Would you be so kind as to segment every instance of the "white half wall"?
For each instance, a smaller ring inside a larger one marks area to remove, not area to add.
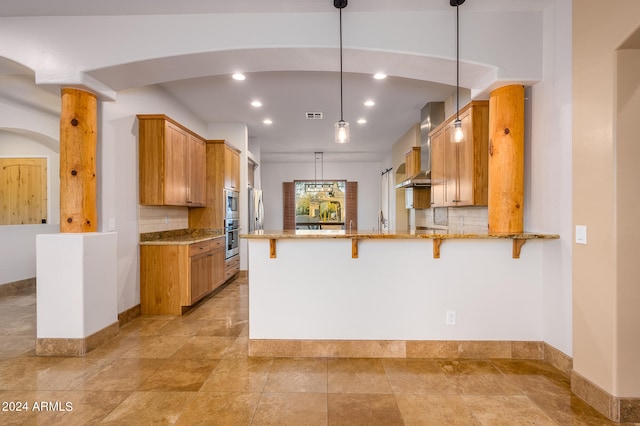
[[[549,242],[542,240],[530,241],[523,247],[520,259],[512,259],[512,240],[445,240],[441,245],[441,259],[433,259],[431,240],[359,240],[358,259],[351,258],[351,239],[281,239],[277,241],[277,258],[270,258],[270,241],[251,239],[250,244],[249,338],[254,339],[440,340],[494,340],[543,341],[543,316],[542,249]],[[445,325],[446,311],[456,311],[456,325]]]
[[[116,268],[117,258],[117,233],[66,233],[62,234],[37,235],[37,338],[85,338],[109,326],[118,321]]]

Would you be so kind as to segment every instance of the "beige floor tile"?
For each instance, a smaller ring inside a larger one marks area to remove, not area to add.
[[[328,359],[328,392],[333,393],[370,393],[391,394],[392,390],[390,386],[381,360],[377,359]]]
[[[453,383],[457,392],[461,394],[496,395],[516,395],[524,393],[520,389],[494,366],[490,361],[478,360],[440,360],[438,363],[448,379]]]
[[[328,386],[327,359],[301,358],[275,358],[273,363],[263,392],[297,392],[326,393]]]
[[[570,393],[570,380],[558,370],[543,361],[529,360],[493,360],[492,362],[506,377],[520,388],[527,395],[540,393],[544,394],[548,393],[562,395],[566,395]]]
[[[140,336],[132,335],[118,335],[104,344],[86,354],[85,357],[90,358],[118,358],[127,352],[140,346]]]
[[[522,425],[551,426],[557,426],[557,423],[546,414],[527,397],[523,395],[504,396],[482,395],[462,395],[463,399],[472,412],[475,417],[480,421],[483,426],[518,426]]]
[[[81,426],[98,423],[116,407],[127,398],[130,392],[88,392],[66,391],[14,391],[9,394],[0,394],[3,400],[10,396],[12,401],[21,401],[28,404],[27,411],[17,412],[0,412],[0,425],[25,425],[34,424],[50,425]]]
[[[473,415],[471,411],[459,395],[395,395],[396,400],[404,422],[405,426],[440,426],[444,425],[453,426],[480,426],[481,424]]]
[[[176,318],[165,325],[158,330],[158,335],[165,336],[194,336],[201,329],[207,325],[209,321],[203,320],[197,320]]]
[[[100,370],[113,361],[112,359],[89,358],[75,357],[65,359],[44,370],[37,371],[14,386],[11,390],[61,390],[72,389]]]
[[[261,393],[219,392],[199,392],[194,396],[177,421],[176,425],[192,426],[195,425],[228,425],[237,426],[250,425],[260,399]]]
[[[393,395],[367,394],[338,394],[330,393],[328,396],[328,424],[332,426],[373,426],[378,425],[382,426],[403,425],[402,417],[395,399]]]
[[[211,392],[218,392],[222,391],[231,392],[262,392],[268,377],[269,372],[273,363],[273,359],[248,358],[246,359],[225,359],[221,360],[216,368],[202,386],[200,391]]]
[[[120,358],[169,358],[188,342],[190,338],[187,336],[140,336],[138,343],[122,354]]]
[[[168,360],[140,385],[137,390],[142,391],[198,391],[220,361],[216,359],[177,359],[173,358]]]
[[[0,390],[6,390],[11,389],[24,380],[34,379],[42,372],[56,364],[64,361],[64,358],[58,357],[44,357],[30,356],[16,358],[0,359]]]
[[[606,426],[607,425],[612,425],[622,426],[623,424],[610,421],[578,397],[574,395],[535,394],[528,397],[551,418],[560,425]]]
[[[77,385],[74,389],[79,390],[113,391],[131,391],[136,389],[165,363],[165,359],[151,359],[132,358],[128,359],[116,359],[82,382]]]
[[[229,348],[225,354],[223,358],[227,359],[230,358],[248,358],[248,337],[244,336],[240,336],[235,339],[233,344]]]
[[[327,425],[327,393],[263,393],[259,403],[252,422],[252,426],[265,426],[269,425],[278,426],[296,426],[300,425],[311,426],[318,426]]]
[[[11,358],[24,355],[27,353],[35,351],[35,338],[30,336],[0,336],[0,359],[7,358]]]
[[[213,359],[221,359],[229,348],[233,345],[235,338],[231,337],[201,336],[193,336],[177,351],[173,354],[173,358],[190,358]]]
[[[456,390],[453,382],[449,381],[437,363],[431,360],[414,360],[392,359],[384,359],[382,363],[392,390],[395,394],[456,394]]]
[[[154,336],[158,335],[160,330],[173,320],[176,317],[170,316],[142,316],[133,320],[120,329],[120,333],[124,335]]]
[[[117,407],[101,422],[102,424],[125,425],[174,425],[195,394],[191,392],[134,392]]]
[[[199,336],[209,336],[232,337],[238,337],[248,324],[248,320],[218,319],[207,321],[205,325],[196,334]]]

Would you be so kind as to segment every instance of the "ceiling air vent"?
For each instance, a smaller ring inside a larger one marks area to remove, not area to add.
[[[323,117],[323,113],[321,112],[306,112],[306,119],[310,119],[313,120],[318,119],[322,119]]]

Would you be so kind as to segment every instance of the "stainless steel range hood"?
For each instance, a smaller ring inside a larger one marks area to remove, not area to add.
[[[422,108],[421,113],[421,171],[415,175],[410,177],[395,186],[397,188],[426,187],[431,187],[431,173],[430,169],[431,163],[431,142],[429,137],[429,133],[444,121],[445,115],[445,111],[444,102],[429,102]]]
[[[396,188],[425,187],[431,187],[431,172],[424,170],[400,183],[396,185]]]

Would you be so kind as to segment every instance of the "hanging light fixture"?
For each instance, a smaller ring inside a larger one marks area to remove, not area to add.
[[[460,89],[459,80],[459,6],[463,4],[465,0],[450,0],[450,4],[452,7],[456,7],[456,119],[454,123],[453,141],[457,143],[462,142],[464,138],[464,133],[462,127],[462,123],[459,117],[460,106],[459,105],[459,93]]]
[[[340,120],[335,125],[335,142],[342,144],[349,142],[350,138],[349,131],[349,122],[344,121],[343,114],[343,54],[342,31],[342,9],[347,6],[348,0],[334,0],[334,6],[339,9],[340,23]]]

